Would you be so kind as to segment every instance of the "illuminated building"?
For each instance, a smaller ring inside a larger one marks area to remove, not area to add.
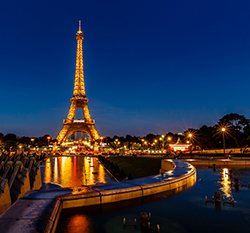
[[[76,35],[77,45],[76,63],[74,87],[73,96],[70,100],[71,100],[71,104],[68,115],[66,120],[63,121],[63,126],[57,137],[57,140],[59,144],[63,143],[67,140],[70,135],[72,139],[76,139],[77,132],[85,133],[90,136],[93,141],[99,139],[99,135],[95,127],[95,121],[91,119],[87,103],[88,99],[86,98],[85,91],[84,77],[83,60],[83,50],[82,48],[83,34],[81,30],[81,21],[79,21],[79,30]],[[76,113],[77,108],[82,108],[83,115],[83,119],[75,119]]]
[[[170,148],[175,151],[184,151],[188,149],[190,145],[190,144],[183,143],[179,140],[181,139],[179,137],[177,141],[175,144],[169,144]]]

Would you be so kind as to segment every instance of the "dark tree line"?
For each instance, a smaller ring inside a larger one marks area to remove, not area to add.
[[[3,133],[0,133],[0,150],[13,151],[17,150],[18,146],[21,144],[24,149],[25,150],[29,150],[30,145],[31,146],[34,147],[38,146],[37,147],[47,146],[48,144],[48,136],[50,137],[50,135],[46,135],[45,135],[41,137],[25,137],[27,136],[19,137],[14,134],[8,134],[4,135]],[[56,140],[50,140],[49,143],[52,143]]]
[[[179,138],[183,142],[190,141],[194,147],[198,146],[202,149],[215,149],[223,147],[222,139],[222,135],[221,128],[224,127],[226,128],[225,134],[225,138],[227,147],[245,147],[250,145],[250,120],[245,118],[245,116],[235,113],[231,113],[222,117],[216,124],[212,126],[208,126],[204,125],[197,129],[190,128],[180,134],[169,132],[162,137],[162,135],[155,135],[151,133],[143,137],[139,137],[128,135],[125,137],[114,136],[113,138],[109,137],[104,138],[104,142],[115,148],[117,146],[115,142],[118,141],[120,142],[119,147],[126,145],[131,149],[135,144],[134,148],[140,149],[148,147],[153,145],[154,149],[166,148],[169,143],[176,143]],[[193,136],[189,137],[190,133]],[[157,143],[154,143],[156,139]]]

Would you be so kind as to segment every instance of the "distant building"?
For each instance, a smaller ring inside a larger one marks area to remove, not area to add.
[[[175,144],[169,144],[169,145],[171,149],[171,150],[178,151],[183,151],[188,150],[188,149],[190,145],[191,144],[186,143],[182,143],[179,137],[177,141]]]

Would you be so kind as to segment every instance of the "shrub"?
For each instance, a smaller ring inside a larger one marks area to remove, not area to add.
[[[120,178],[122,179],[126,178],[126,176],[123,169],[121,169],[120,174]]]
[[[116,173],[120,173],[120,169],[119,169],[118,165],[116,165],[114,171]]]

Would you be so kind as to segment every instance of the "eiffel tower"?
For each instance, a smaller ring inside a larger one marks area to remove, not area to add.
[[[83,34],[81,30],[81,21],[79,21],[79,31],[76,32],[77,48],[76,61],[75,78],[73,96],[70,100],[71,100],[71,104],[68,115],[66,120],[63,120],[63,126],[57,137],[58,144],[65,142],[70,135],[74,140],[74,133],[80,132],[89,135],[92,140],[96,140],[100,137],[95,127],[95,121],[91,119],[87,103],[88,99],[85,94],[84,74],[83,63],[83,50],[82,48]],[[77,108],[82,108],[83,115],[83,119],[75,119],[76,112]]]

